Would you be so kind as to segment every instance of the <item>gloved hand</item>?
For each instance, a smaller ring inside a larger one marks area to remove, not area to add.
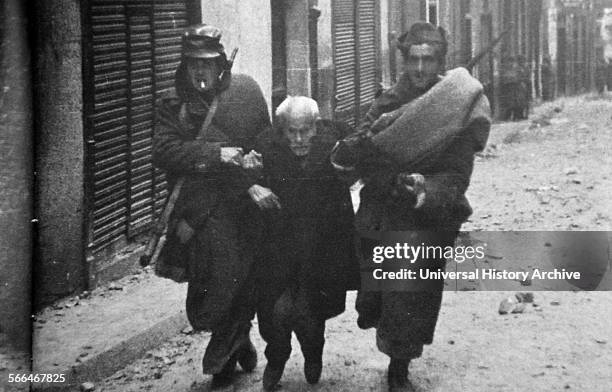
[[[424,204],[426,195],[425,188],[425,179],[423,175],[416,173],[401,173],[397,175],[394,189],[392,193],[394,196],[409,200],[413,205],[413,209],[418,209]]]
[[[361,163],[376,151],[367,133],[357,133],[337,142],[332,151],[330,156],[330,160],[335,169],[341,171],[350,171],[355,170],[356,166]]]
[[[188,242],[192,237],[194,233],[194,231],[188,223],[183,219],[182,219],[178,222],[176,230],[176,234],[182,244],[184,244]]]

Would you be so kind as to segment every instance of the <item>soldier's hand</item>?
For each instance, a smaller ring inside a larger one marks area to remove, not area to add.
[[[239,147],[220,147],[221,158],[221,162],[235,165],[240,166],[242,165],[243,153],[243,149]]]
[[[424,204],[426,194],[425,191],[425,179],[423,175],[416,173],[408,174],[410,173],[400,173],[396,178],[396,184],[395,191],[396,195],[413,201],[415,210],[419,208]]]
[[[184,244],[188,242],[192,237],[194,233],[194,231],[188,223],[183,219],[181,219],[178,223],[176,230],[176,234],[182,244]]]
[[[272,208],[281,209],[280,199],[268,188],[255,184],[249,188],[248,193],[252,200],[257,204],[260,209],[274,209]]]
[[[398,118],[401,113],[399,110],[394,111],[382,114],[372,125],[370,128],[370,132],[373,134],[377,134],[389,126]]]
[[[254,170],[263,168],[263,164],[262,155],[256,151],[254,150],[253,150],[243,157],[242,163],[242,167],[245,169],[249,169]]]

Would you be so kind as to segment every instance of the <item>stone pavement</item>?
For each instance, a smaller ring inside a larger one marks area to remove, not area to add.
[[[34,318],[33,373],[65,374],[66,383],[48,383],[35,386],[35,390],[69,390],[78,387],[82,382],[102,380],[178,333],[188,325],[184,309],[186,285],[159,278],[148,269],[140,274],[129,276],[89,293],[66,299],[47,308]]]

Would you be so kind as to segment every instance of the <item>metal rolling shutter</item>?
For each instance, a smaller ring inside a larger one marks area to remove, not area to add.
[[[356,24],[354,6],[353,0],[335,0],[333,4],[334,59],[335,69],[335,116],[337,120],[344,121],[355,126],[355,109],[357,102],[357,84],[355,78],[357,71],[356,34]]]
[[[358,115],[360,120],[364,117],[371,103],[374,99],[378,88],[378,82],[377,41],[377,27],[376,22],[377,18],[376,5],[376,0],[360,0],[358,4],[358,19],[359,23],[358,30],[359,75],[359,103],[360,109]]]
[[[379,40],[377,34],[378,0],[336,0],[332,4],[335,76],[335,106],[334,113],[337,120],[345,121],[351,125],[357,125],[365,114],[375,95],[378,88],[379,76],[378,44]]]
[[[172,2],[153,0],[90,0],[88,40],[91,44],[88,51],[89,77],[84,88],[91,93],[86,99],[87,139],[87,150],[89,166],[88,181],[90,212],[89,248],[93,251],[99,250],[121,238],[128,238],[149,227],[155,213],[161,209],[166,193],[165,182],[162,174],[151,165],[152,132],[155,100],[160,93],[172,87],[174,71],[180,59],[180,36],[187,23],[187,11],[185,2]]]

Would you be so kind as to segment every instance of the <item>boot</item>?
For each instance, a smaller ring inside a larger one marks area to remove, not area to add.
[[[246,372],[252,372],[257,365],[257,353],[255,348],[249,337],[248,341],[240,348],[237,353],[237,358],[238,362],[242,368]]]
[[[388,369],[388,380],[389,392],[414,392],[414,389],[411,384],[408,380],[408,372],[409,360],[403,360],[391,358]]]
[[[236,355],[232,355],[221,371],[221,372],[213,375],[211,387],[213,389],[218,389],[226,387],[232,384],[234,378],[234,374],[236,366],[237,359]]]
[[[315,384],[319,382],[321,376],[322,370],[322,360],[320,359],[317,361],[309,360],[305,360],[304,365],[304,372],[306,380],[310,384]]]
[[[274,391],[279,382],[282,377],[284,370],[285,364],[278,366],[272,366],[269,362],[264,370],[263,379],[263,387],[265,391]]]
[[[378,320],[371,318],[368,317],[360,314],[358,317],[357,322],[359,328],[362,329],[368,329],[372,328],[376,326],[378,322]]]

